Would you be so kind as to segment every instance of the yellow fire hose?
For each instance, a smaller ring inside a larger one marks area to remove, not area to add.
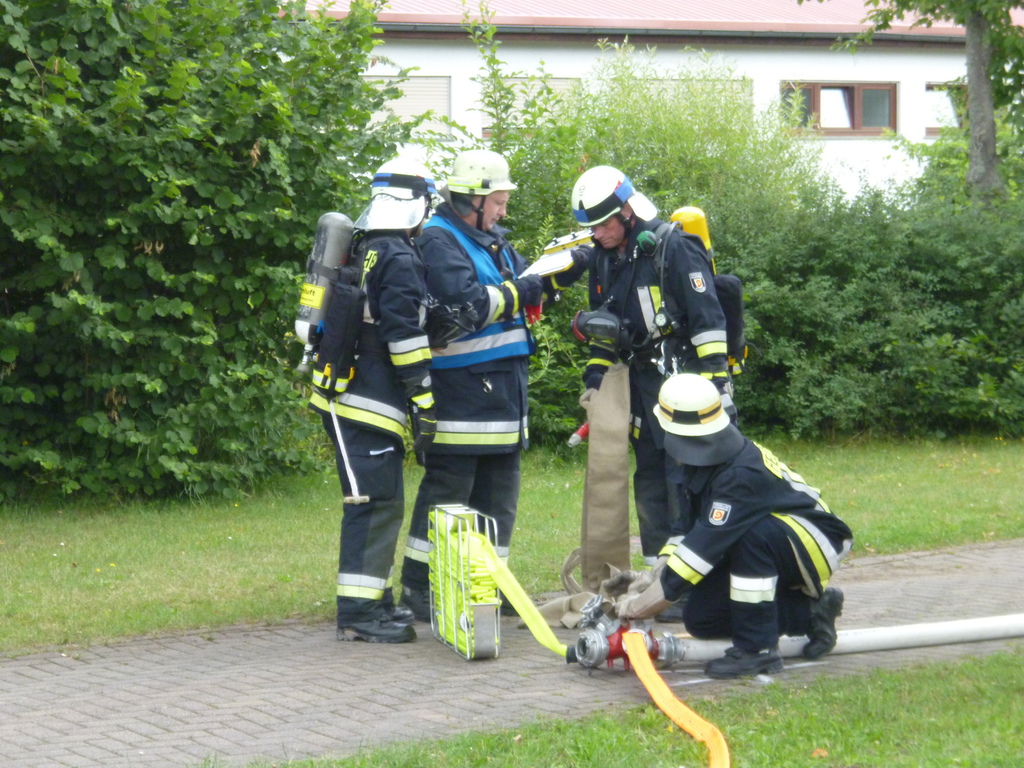
[[[623,637],[623,644],[634,670],[658,707],[675,723],[695,739],[705,744],[709,752],[709,768],[730,768],[729,750],[723,735],[717,727],[705,720],[677,699],[658,673],[650,659],[644,635],[638,632],[624,632]]]
[[[568,648],[560,642],[507,566],[496,553],[488,537],[464,524],[478,514],[464,508],[457,510],[436,508],[431,535],[433,543],[431,576],[437,599],[434,628],[437,638],[469,659],[497,656],[497,648],[488,647],[491,638],[475,637],[471,607],[480,606],[497,608],[497,589],[501,590],[539,643],[561,657],[566,657]],[[675,697],[652,664],[644,633],[627,631],[622,634],[623,647],[633,668],[655,703],[674,723],[709,749],[709,768],[730,768],[729,751],[724,737],[717,727],[702,718]],[[465,594],[449,586],[457,583],[469,588]],[[454,619],[455,613],[460,617],[457,622],[445,619]],[[479,639],[480,648],[474,646]]]
[[[497,656],[497,649],[483,646],[475,647],[478,642],[491,642],[491,638],[477,635],[472,608],[493,605],[496,612],[498,604],[495,590],[500,589],[540,644],[562,657],[566,657],[567,647],[560,642],[509,569],[497,554],[487,535],[474,530],[475,522],[467,526],[466,521],[474,521],[479,514],[465,508],[438,508],[433,509],[433,526],[429,534],[434,545],[431,553],[432,583],[436,593],[435,634],[442,642],[451,646],[468,658],[483,658]],[[468,594],[462,595],[459,585],[468,587]]]

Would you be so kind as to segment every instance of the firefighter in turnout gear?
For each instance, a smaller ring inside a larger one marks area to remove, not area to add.
[[[510,180],[508,164],[500,154],[486,150],[468,150],[457,156],[447,183],[447,201],[441,204],[418,240],[427,270],[428,292],[443,304],[471,305],[476,318],[472,330],[434,353],[431,370],[435,391],[443,394],[437,405],[437,435],[424,459],[425,472],[416,499],[403,561],[401,599],[420,620],[429,621],[428,510],[438,504],[462,504],[494,519],[497,527],[497,553],[507,560],[517,509],[520,484],[520,451],[528,445],[527,361],[535,348],[523,308],[540,304],[544,282],[537,275],[522,276],[527,263],[505,239],[506,231],[496,223],[504,216],[510,193],[518,187]]]
[[[392,589],[392,573],[398,536],[404,515],[403,461],[405,432],[411,414],[415,450],[423,450],[434,435],[434,403],[429,366],[431,355],[424,322],[427,301],[424,266],[413,239],[430,213],[434,183],[428,171],[416,163],[399,158],[384,164],[373,177],[370,203],[355,223],[356,235],[350,260],[352,281],[366,293],[363,308],[349,323],[337,319],[344,313],[332,311],[344,297],[337,289],[327,319],[314,374],[314,391],[309,404],[322,415],[325,430],[334,445],[339,476],[346,498],[341,525],[337,597],[337,639],[390,643],[409,642],[416,638],[411,611],[395,604]],[[332,371],[329,349],[348,340],[357,340],[353,369]]]
[[[673,536],[659,560],[651,587],[617,606],[620,618],[649,618],[685,595],[683,617],[687,632],[700,639],[731,638],[733,645],[722,658],[710,661],[705,670],[708,677],[729,678],[781,671],[784,665],[777,646],[780,634],[809,637],[802,655],[813,660],[833,650],[836,640],[835,619],[841,614],[844,594],[827,583],[853,545],[851,529],[831,511],[818,492],[765,448],[745,438],[729,420],[717,389],[707,380],[691,373],[670,377],[663,386],[654,413],[666,432],[665,446],[672,459],[687,467],[687,488],[698,520],[686,535]]]
[[[601,385],[602,377],[612,364],[620,361],[629,365],[631,439],[636,461],[633,490],[645,563],[652,566],[678,518],[691,525],[692,518],[670,491],[667,479],[681,482],[680,471],[667,457],[663,448],[664,430],[651,415],[662,383],[669,374],[684,371],[702,375],[715,383],[730,414],[735,415],[727,359],[726,320],[715,291],[711,263],[700,237],[674,229],[659,237],[656,233],[662,225],[655,207],[620,170],[602,165],[583,172],[572,190],[571,203],[576,222],[593,230],[594,245],[579,250],[588,252],[587,265],[566,271],[560,279],[570,281],[589,269],[589,309],[600,310],[619,324],[618,338],[613,342],[591,339],[591,356],[583,374],[585,391],[580,401],[583,406]]]

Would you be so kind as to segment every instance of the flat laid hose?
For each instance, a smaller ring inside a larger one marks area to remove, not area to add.
[[[723,735],[717,727],[705,720],[676,698],[659,674],[650,658],[645,637],[641,632],[623,632],[623,645],[633,668],[655,703],[671,720],[695,739],[705,744],[709,753],[709,768],[729,768],[730,762],[729,750]]]

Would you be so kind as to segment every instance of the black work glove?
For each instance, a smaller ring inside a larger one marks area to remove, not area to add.
[[[540,304],[543,288],[543,281],[540,276],[535,274],[522,277],[512,282],[513,286],[517,292],[519,297],[519,304],[521,307],[530,306],[536,306]]]
[[[573,262],[573,266],[577,268],[584,269],[588,267],[592,251],[592,247],[578,247],[571,250],[571,254]]]
[[[418,462],[422,465],[424,460],[423,455],[433,442],[436,435],[437,423],[436,412],[434,408],[423,409],[413,404],[411,411],[413,442],[412,447]]]
[[[585,370],[582,379],[586,390],[595,390],[599,389],[603,380],[604,373],[606,369],[601,366],[588,366]]]

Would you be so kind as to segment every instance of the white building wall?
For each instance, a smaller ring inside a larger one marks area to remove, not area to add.
[[[897,83],[897,133],[914,142],[927,141],[926,128],[937,126],[933,106],[926,85],[954,80],[965,75],[964,51],[941,47],[864,48],[854,54],[809,44],[757,46],[751,45],[712,46],[703,50],[717,56],[753,82],[755,104],[761,109],[779,97],[780,84],[787,81],[847,83]],[[475,46],[468,40],[423,41],[389,40],[377,50],[394,63],[380,63],[370,70],[371,75],[394,74],[398,68],[414,68],[413,75],[451,77],[450,117],[479,136],[485,121],[478,109],[480,88],[471,78],[481,75],[481,61]],[[847,192],[855,192],[863,182],[878,186],[911,178],[919,169],[885,137],[828,137],[824,139],[823,162]],[[498,53],[508,71],[530,75],[544,71],[552,77],[578,78],[589,74],[601,52],[589,42],[525,42],[513,40],[503,42]],[[698,54],[681,46],[659,45],[656,59],[667,69],[694,59]]]

